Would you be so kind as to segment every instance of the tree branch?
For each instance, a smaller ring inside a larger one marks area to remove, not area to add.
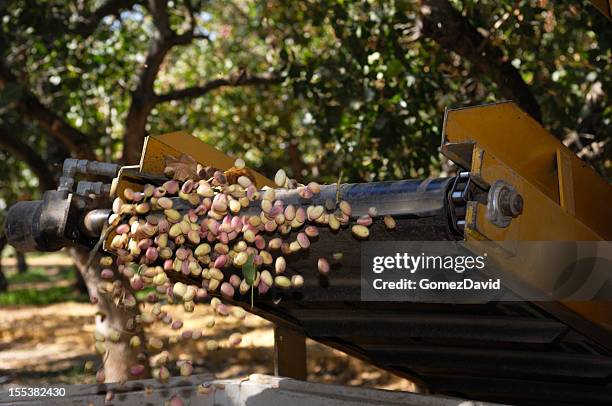
[[[479,70],[491,78],[497,85],[503,97],[514,100],[529,114],[537,120],[541,122],[541,112],[539,104],[518,71],[505,57],[500,49],[491,44],[459,11],[452,6],[448,0],[421,0],[422,10],[423,33],[447,50],[455,52],[468,60]]]
[[[149,0],[148,5],[156,30],[151,38],[144,66],[138,78],[136,88],[131,93],[131,101],[126,121],[126,129],[124,137],[124,144],[123,161],[128,164],[134,164],[138,162],[146,131],[147,118],[153,106],[152,100],[154,93],[153,88],[156,77],[165,57],[173,45],[170,39],[173,35],[169,25],[169,18],[166,8],[166,0]]]
[[[90,141],[87,135],[73,127],[61,117],[40,102],[37,97],[18,82],[17,79],[6,65],[0,60],[0,86],[4,87],[9,83],[14,83],[18,85],[23,89],[19,98],[15,103],[17,109],[27,117],[35,122],[57,140],[65,145],[69,151],[77,157],[87,159],[96,159],[90,146]]]
[[[153,96],[153,86],[158,73],[165,57],[172,47],[180,45],[187,45],[197,38],[208,38],[207,36],[194,34],[195,28],[193,21],[189,32],[179,35],[172,30],[169,24],[169,16],[167,10],[166,0],[150,0],[148,7],[153,18],[153,22],[157,29],[150,44],[144,68],[139,79],[138,90],[150,98]]]
[[[92,13],[81,20],[75,27],[72,32],[83,37],[89,37],[97,28],[101,20],[107,16],[119,16],[122,10],[131,9],[134,5],[138,3],[138,0],[108,0]]]
[[[175,33],[170,26],[166,0],[149,0],[148,5],[156,30],[150,42],[146,59],[135,89],[131,94],[131,102],[126,122],[126,131],[124,137],[124,152],[123,161],[130,164],[138,163],[146,131],[147,118],[155,104],[154,84],[158,73],[167,54],[174,46],[187,45],[197,38],[208,38],[195,33],[195,27],[192,23],[190,31],[180,35]]]
[[[201,86],[195,86],[171,91],[160,95],[156,95],[154,101],[155,104],[176,100],[199,97],[203,96],[213,90],[224,87],[253,86],[275,84],[281,83],[284,79],[281,75],[275,73],[269,74],[249,75],[246,71],[242,71],[234,77],[221,78],[210,81]]]
[[[190,27],[192,28],[192,33],[195,29],[196,23],[195,12],[194,8],[191,2],[191,0],[185,0],[185,7],[187,8],[189,20]]]
[[[148,9],[152,16],[154,25],[155,25],[161,37],[170,37],[173,33],[170,27],[169,20],[169,16],[167,10],[167,0],[149,0],[148,5]]]
[[[35,173],[39,180],[39,188],[43,191],[53,189],[55,189],[57,186],[52,173],[46,163],[32,147],[26,143],[20,138],[3,130],[0,133],[0,148],[5,150],[14,156],[19,160],[27,164],[31,170]]]

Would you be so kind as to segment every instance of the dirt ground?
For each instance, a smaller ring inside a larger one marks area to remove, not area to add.
[[[42,306],[5,306],[0,309],[0,388],[5,388],[9,385],[29,385],[51,383],[95,383],[94,375],[83,373],[83,366],[86,360],[93,360],[97,366],[101,362],[93,348],[94,317],[96,309],[90,303],[63,302]],[[173,317],[183,320],[186,328],[204,330],[203,338],[197,341],[180,342],[171,347],[171,352],[178,358],[191,357],[194,362],[194,373],[210,373],[219,378],[242,378],[253,373],[273,374],[273,329],[271,323],[250,313],[241,321],[232,316],[221,318],[217,317],[215,327],[208,329],[203,327],[213,315],[208,306],[196,306],[195,313],[186,313],[181,306],[169,305],[164,307]],[[416,391],[416,386],[412,382],[395,376],[336,350],[308,339],[307,345],[308,359],[308,381],[408,391]],[[230,348],[225,341],[234,332],[239,332],[243,339],[238,347]],[[206,350],[205,343],[209,339],[219,340],[220,349],[212,352]],[[172,335],[172,330],[165,328],[147,332],[163,338]],[[48,271],[54,272],[51,266]]]

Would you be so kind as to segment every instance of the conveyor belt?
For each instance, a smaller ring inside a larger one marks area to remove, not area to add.
[[[612,371],[612,358],[609,350],[532,304],[519,302],[478,305],[420,304],[411,303],[359,302],[341,294],[332,275],[327,289],[334,292],[335,299],[328,301],[306,301],[296,295],[285,296],[277,305],[271,300],[255,302],[255,312],[276,322],[287,323],[311,338],[369,361],[381,367],[425,383],[432,392],[490,401],[526,404],[611,404],[612,390],[609,385]],[[344,268],[335,273],[347,272]]]
[[[558,319],[538,304],[519,302],[461,305],[360,301],[360,244],[345,230],[333,235],[328,229],[321,228],[319,238],[309,249],[288,260],[288,273],[299,271],[307,280],[302,291],[287,293],[274,291],[264,300],[256,300],[254,309],[250,309],[250,297],[246,296],[239,299],[246,308],[278,323],[287,325],[318,341],[337,348],[399,374],[424,382],[432,392],[490,401],[526,404],[612,404],[610,377],[612,373],[612,356],[608,348]],[[382,196],[389,191],[381,185],[376,188],[363,189],[349,197],[357,214],[373,205],[386,211],[403,210],[402,214],[394,213],[398,224],[397,230],[389,231],[378,221],[371,228],[370,241],[425,240],[448,240],[456,238],[449,227],[449,215],[445,197],[449,186],[449,180],[438,180],[428,183],[410,182],[396,186],[406,192],[403,199],[397,199],[395,207],[385,206]],[[317,257],[328,256],[337,251],[345,253],[339,265],[334,265],[328,278],[320,276],[316,269]],[[422,200],[428,204],[415,203]]]

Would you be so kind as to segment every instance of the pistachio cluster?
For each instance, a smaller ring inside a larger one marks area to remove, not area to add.
[[[117,258],[105,257],[100,262],[105,267],[99,275],[108,282],[100,288],[101,293],[113,295],[126,306],[135,306],[138,302],[121,283],[127,279],[133,291],[151,290],[142,306],[143,312],[133,324],[146,325],[159,321],[180,332],[177,339],[197,340],[203,337],[202,331],[184,330],[181,320],[174,320],[163,310],[162,301],[171,303],[182,302],[186,311],[192,312],[197,304],[212,296],[210,303],[217,315],[224,316],[233,313],[244,319],[244,310],[227,306],[219,297],[230,299],[239,293],[265,295],[272,286],[281,289],[298,289],[304,285],[304,277],[299,274],[287,275],[287,261],[293,253],[308,249],[318,236],[320,227],[328,227],[334,231],[350,225],[352,209],[348,201],[326,201],[325,205],[294,206],[276,198],[278,190],[293,188],[302,199],[310,200],[322,190],[316,181],[303,185],[288,177],[282,169],[277,172],[274,181],[278,189],[267,187],[258,190],[242,159],[237,159],[232,174],[207,168],[204,177],[194,176],[184,179],[170,179],[158,186],[147,184],[141,192],[126,188],[113,202],[109,224],[115,228],[108,248]],[[152,336],[145,344],[135,335],[129,341],[133,348],[162,353],[154,362],[154,374],[164,381],[170,375],[166,365],[170,358],[161,340]],[[367,215],[359,217],[350,229],[357,239],[369,238],[369,228],[378,212],[372,206]],[[318,271],[326,276],[331,270],[327,259],[319,258],[317,262]],[[182,360],[177,366],[182,375],[189,375],[193,369],[190,362]],[[118,337],[101,337],[96,334],[96,348],[102,355],[105,351],[104,340]],[[134,365],[129,369],[135,377],[145,372],[142,365]],[[388,229],[395,229],[395,220],[385,215],[384,222]],[[238,345],[242,339],[233,334],[226,343],[231,346]],[[208,350],[215,350],[220,344],[210,339],[206,344]],[[342,253],[334,253],[335,262],[342,258]],[[173,168],[166,168],[165,173],[172,176]],[[111,269],[114,261],[119,275]],[[126,330],[133,330],[132,324]]]

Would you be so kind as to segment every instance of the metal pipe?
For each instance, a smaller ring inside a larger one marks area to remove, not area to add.
[[[87,196],[91,195],[108,196],[110,192],[111,188],[111,184],[106,184],[102,182],[81,181],[77,183],[77,188],[76,192],[78,195]]]
[[[39,250],[39,244],[36,239],[39,237],[38,224],[43,203],[40,199],[35,201],[20,201],[11,206],[7,212],[5,224],[5,233],[8,243],[18,251],[23,252],[29,252]]]
[[[9,208],[5,222],[5,232],[9,244],[21,252],[40,251],[54,251],[59,249],[68,242],[64,235],[68,220],[68,214],[71,206],[72,196],[64,192],[51,190],[44,193],[42,200],[18,202]]]
[[[376,207],[379,216],[392,215],[398,220],[398,232],[392,235],[380,234],[377,227],[373,228],[373,238],[396,239],[401,238],[412,239],[416,232],[423,240],[443,240],[453,238],[449,226],[449,216],[447,195],[452,179],[410,180],[340,185],[338,197],[351,203],[353,218],[367,214],[370,207]],[[7,216],[7,234],[10,243],[24,251],[38,250],[43,251],[55,250],[66,244],[82,242],[78,232],[63,233],[67,223],[70,204],[69,195],[61,192],[51,191],[46,193],[44,201],[32,202],[21,202],[12,207]],[[278,190],[276,197],[285,203],[303,207],[311,205],[335,205],[338,188],[334,185],[322,185],[321,192],[310,199],[304,199],[299,196],[297,190]],[[83,213],[77,210],[73,223],[87,238],[95,238],[99,236],[110,213],[108,209],[96,209]],[[360,249],[350,237],[346,239],[342,233],[336,236],[323,233],[321,240],[329,239],[330,243],[343,241],[347,253],[351,249]],[[185,212],[192,208],[187,201],[173,197],[176,209]],[[254,215],[260,213],[260,201],[254,201],[242,214]]]
[[[63,174],[71,174],[73,175],[77,173],[110,177],[115,177],[120,167],[118,164],[97,161],[83,160],[69,158],[64,161],[63,170]]]
[[[111,209],[95,209],[95,210],[88,211],[83,219],[83,223],[81,228],[88,236],[93,237],[99,237],[103,230],[105,224],[107,220],[111,213]]]
[[[63,191],[72,191],[74,184],[74,177],[77,173],[89,175],[103,176],[105,177],[114,178],[120,169],[120,165],[112,163],[95,161],[84,160],[69,158],[64,161],[62,173],[59,184],[58,190]]]
[[[392,215],[396,216],[411,215],[422,215],[435,212],[443,208],[450,179],[440,178],[438,179],[389,181],[351,184],[344,184],[340,185],[338,196],[340,200],[349,201],[352,207],[352,215],[356,217],[368,214],[369,207],[376,207],[378,215]],[[300,198],[296,190],[277,193],[277,198],[288,204],[308,205],[313,204],[325,205],[325,202],[330,200],[335,204],[337,185],[322,185],[320,193],[316,195],[310,200]]]
[[[444,210],[447,204],[447,195],[449,187],[452,183],[453,178],[441,178],[437,179],[391,181],[349,184],[341,184],[338,195],[339,199],[348,201],[352,208],[352,217],[358,217],[368,214],[369,207],[375,207],[379,216],[389,215],[396,216],[426,216],[439,213]],[[276,194],[276,199],[283,201],[285,205],[291,204],[297,206],[324,205],[329,202],[335,206],[336,199],[337,185],[321,185],[321,193],[314,195],[310,200],[300,197],[297,190],[285,190],[279,189]],[[191,207],[187,201],[173,197],[175,209],[185,211]],[[259,214],[260,201],[254,201],[242,214]]]

